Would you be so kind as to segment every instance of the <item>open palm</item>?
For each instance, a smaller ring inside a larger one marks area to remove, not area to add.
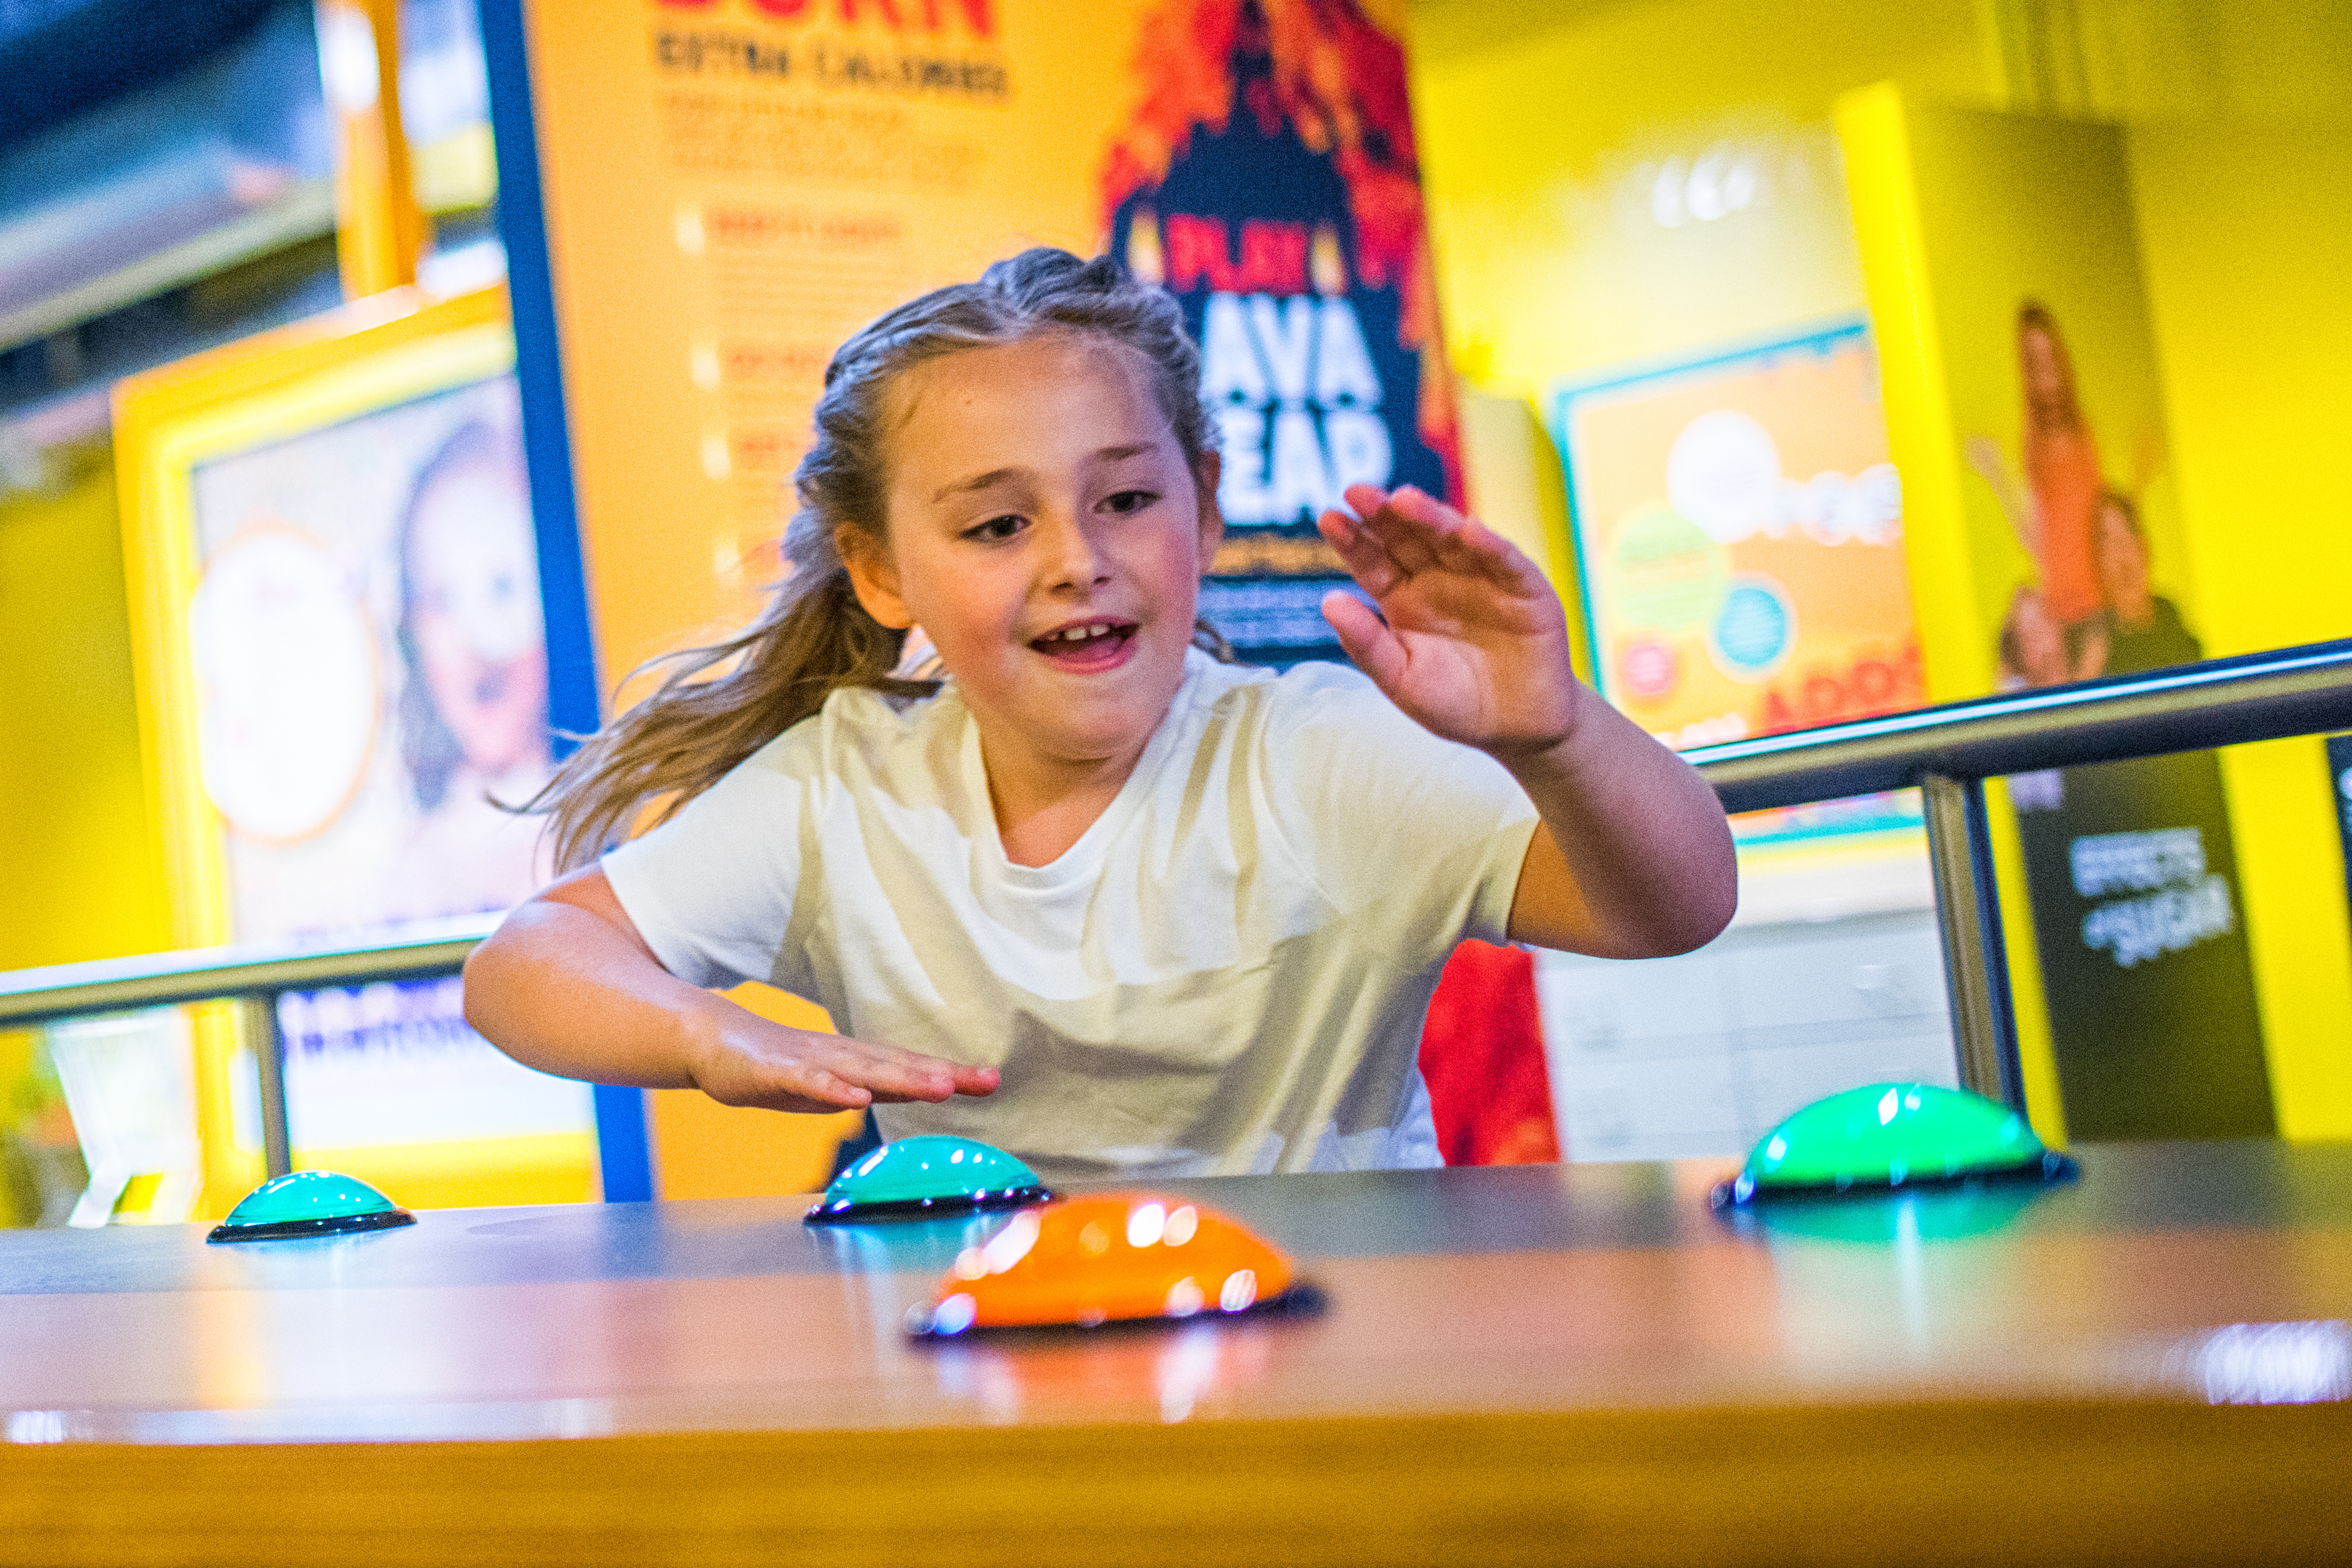
[[[1492,531],[1410,486],[1388,493],[1371,486],[1354,486],[1345,496],[1359,516],[1326,511],[1318,525],[1358,583],[1380,605],[1379,616],[1345,592],[1328,595],[1321,607],[1349,655],[1402,710],[1439,736],[1498,752],[1544,749],[1566,739],[1578,722],[1580,689],[1572,674],[1564,614],[1558,596],[1533,562]]]

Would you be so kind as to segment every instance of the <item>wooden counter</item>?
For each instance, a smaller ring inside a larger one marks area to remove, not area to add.
[[[1799,1563],[2352,1561],[2352,1150],[2248,1143],[2090,1148],[2075,1185],[1872,1198],[1738,1226],[1709,1212],[1704,1194],[1725,1163],[1519,1168],[1164,1183],[1259,1228],[1329,1293],[1325,1315],[912,1345],[898,1324],[982,1222],[810,1229],[791,1199],[430,1212],[406,1229],[315,1241],[207,1247],[197,1226],[0,1235],[0,1562],[18,1563]]]

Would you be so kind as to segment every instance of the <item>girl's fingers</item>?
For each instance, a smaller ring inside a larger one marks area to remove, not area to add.
[[[1347,514],[1334,510],[1325,512],[1318,521],[1318,531],[1360,585],[1377,598],[1385,595],[1404,575],[1379,543]]]
[[[778,1086],[786,1097],[846,1109],[864,1109],[875,1097],[866,1089],[813,1064],[800,1062],[783,1074],[783,1082]]]
[[[1442,552],[1448,563],[1465,574],[1480,575],[1501,588],[1525,590],[1527,574],[1533,565],[1516,546],[1475,518],[1465,518],[1461,528],[1444,536]]]
[[[842,1038],[840,1045],[845,1058],[832,1064],[835,1072],[896,1101],[941,1101],[959,1094],[979,1096],[992,1093],[998,1085],[1000,1076],[997,1068],[961,1064],[892,1047]]]
[[[1505,588],[1522,588],[1521,562],[1514,546],[1482,523],[1409,485],[1387,494],[1367,485],[1349,489],[1347,499],[1363,512],[1362,531],[1410,573],[1435,568],[1480,577]]]
[[[1358,510],[1364,529],[1408,576],[1438,565],[1434,521],[1428,509],[1449,512],[1410,486],[1384,494],[1371,487],[1351,487],[1346,496]]]
[[[1322,612],[1351,660],[1385,691],[1392,691],[1405,662],[1404,648],[1391,629],[1370,609],[1347,592],[1335,590],[1326,595],[1321,604]]]
[[[859,1048],[845,1048],[825,1065],[837,1076],[878,1094],[904,1100],[942,1101],[955,1094],[954,1072],[948,1063],[909,1053],[894,1052],[886,1057],[861,1043]]]

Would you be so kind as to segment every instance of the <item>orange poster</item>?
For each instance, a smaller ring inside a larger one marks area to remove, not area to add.
[[[719,635],[750,618],[776,574],[790,479],[833,347],[883,310],[1035,243],[1093,254],[1113,240],[1137,270],[1176,291],[1194,330],[1224,329],[1220,389],[1236,534],[1256,540],[1217,568],[1276,584],[1220,599],[1278,645],[1291,618],[1284,583],[1310,608],[1337,568],[1303,524],[1350,479],[1450,485],[1452,420],[1435,342],[1418,179],[1395,20],[1346,0],[1123,0],[1081,8],[1034,0],[544,0],[528,10],[529,85],[571,460],[606,680],[652,656]],[[500,0],[488,0],[495,92]],[[519,323],[533,281],[519,258]]]

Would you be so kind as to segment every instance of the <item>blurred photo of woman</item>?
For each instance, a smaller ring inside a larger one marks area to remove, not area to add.
[[[2025,685],[2094,679],[2105,668],[2105,603],[2095,537],[2097,507],[2105,489],[2096,444],[2082,408],[2073,362],[2051,311],[2035,300],[2021,303],[2016,323],[2018,363],[2024,400],[2021,433],[2022,477],[2006,462],[1996,441],[1979,435],[1967,442],[1966,459],[1990,487],[2017,537],[2037,566],[2039,608],[2059,629],[2066,644],[2063,674],[2053,668],[2025,679]],[[2004,662],[2004,673],[2020,673]]]

